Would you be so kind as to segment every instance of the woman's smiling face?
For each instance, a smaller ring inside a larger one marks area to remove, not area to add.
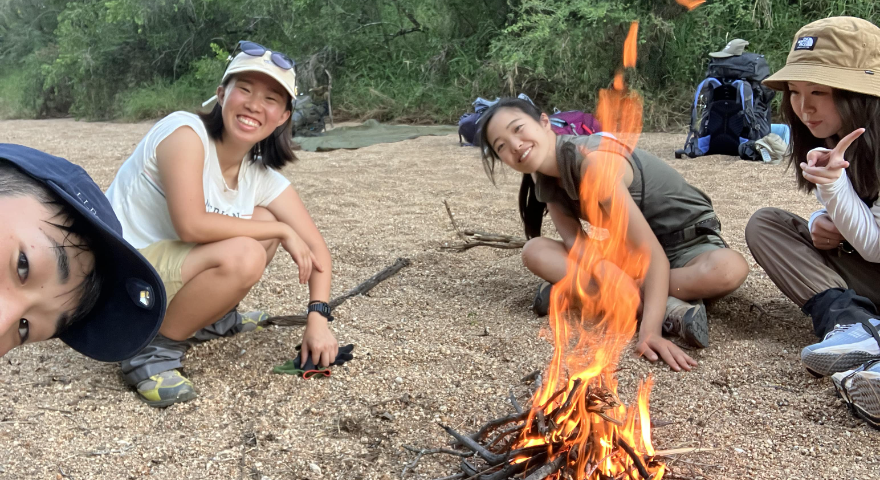
[[[549,119],[544,113],[538,121],[517,108],[500,108],[492,117],[486,127],[489,146],[501,161],[520,173],[529,174],[536,172],[548,154],[548,149],[555,149],[555,136],[550,128]]]
[[[277,81],[265,74],[254,72],[245,72],[234,76],[225,86],[218,87],[218,101],[222,107],[222,113],[224,125],[224,141],[230,139],[243,143],[255,144],[272,135],[276,128],[284,124],[290,116],[291,112],[289,108],[290,98],[287,92]]]
[[[85,277],[94,267],[94,255],[75,246],[81,244],[81,240],[55,225],[65,222],[57,213],[57,206],[44,204],[32,196],[0,196],[0,223],[4,232],[0,235],[0,257],[5,265],[5,271],[0,276],[0,357],[21,344],[50,339],[80,303],[79,289]]]

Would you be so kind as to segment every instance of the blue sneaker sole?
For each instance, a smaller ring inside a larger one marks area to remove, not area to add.
[[[871,360],[876,359],[877,355],[868,352],[856,351],[843,354],[828,354],[808,352],[809,353],[802,353],[801,360],[808,372],[815,376],[820,377],[829,376],[836,373],[854,369],[866,363]]]
[[[852,402],[850,397],[847,392],[844,391],[844,387],[836,382],[833,382],[838,397],[842,399],[851,413],[864,421],[873,428],[880,430],[880,417],[871,414],[858,405]],[[854,378],[854,386],[856,380]]]

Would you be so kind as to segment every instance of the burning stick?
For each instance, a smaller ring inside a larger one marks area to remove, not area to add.
[[[654,476],[648,473],[640,456],[622,439],[618,439],[618,443],[623,450],[631,457],[640,475],[645,479],[650,480]]]

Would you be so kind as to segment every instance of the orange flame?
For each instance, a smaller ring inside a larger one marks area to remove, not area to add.
[[[623,68],[634,68],[636,64],[637,56],[638,22],[633,22],[630,27],[630,29],[624,44],[623,63]]]
[[[566,276],[554,285],[551,294],[549,319],[555,347],[542,389],[533,398],[533,413],[523,431],[528,433],[538,413],[542,417],[558,408],[552,423],[557,428],[542,437],[531,436],[519,439],[517,447],[547,445],[549,455],[554,456],[553,445],[560,442],[577,451],[576,459],[567,465],[579,480],[618,475],[636,467],[633,460],[618,448],[618,440],[622,440],[638,454],[651,456],[655,453],[651,443],[648,399],[653,382],[650,378],[639,387],[638,408],[629,408],[616,402],[617,382],[614,372],[622,352],[636,332],[636,314],[641,301],[637,279],[643,279],[650,261],[649,252],[636,247],[627,240],[629,194],[622,182],[625,157],[636,145],[642,128],[642,99],[638,94],[625,88],[623,70],[616,74],[613,88],[600,90],[597,117],[604,131],[614,136],[604,136],[594,152],[582,150],[588,164],[580,186],[581,215],[592,227],[609,234],[602,239],[595,239],[588,235],[580,235],[569,253]],[[636,62],[638,23],[632,23],[624,50],[624,67],[634,67]],[[586,398],[588,390],[591,395],[607,391],[610,399],[600,411]],[[660,480],[665,469],[662,465],[652,467],[653,479]],[[580,386],[575,392],[571,390],[577,380]],[[555,394],[563,388],[565,395]],[[564,411],[560,407],[570,404]]]
[[[678,4],[679,4],[686,7],[689,11],[691,11],[701,4],[705,3],[705,0],[676,0]]]

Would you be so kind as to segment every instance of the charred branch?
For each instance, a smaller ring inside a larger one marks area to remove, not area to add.
[[[561,469],[565,461],[565,457],[561,455],[552,461],[542,466],[527,476],[525,480],[542,480],[555,473]]]
[[[441,426],[448,434],[452,436],[463,446],[471,450],[486,461],[489,464],[493,466],[499,465],[507,460],[507,456],[492,453],[471,438],[460,434],[450,427],[441,424]]]
[[[622,439],[618,438],[617,442],[620,447],[628,454],[633,461],[635,466],[642,478],[650,480],[652,477],[647,470],[641,457],[635,452],[633,448],[629,445]]]

